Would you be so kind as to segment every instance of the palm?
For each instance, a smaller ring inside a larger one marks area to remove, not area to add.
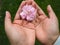
[[[10,37],[13,38],[13,41],[15,41],[15,40],[21,43],[21,44],[23,44],[23,42],[26,42],[24,43],[25,44],[25,43],[31,43],[31,45],[33,45],[35,40],[35,31],[33,29],[30,29],[22,26],[22,25],[20,26],[19,23],[16,24],[13,24],[13,25],[12,27],[11,30],[15,30],[11,33],[12,36]],[[22,42],[22,43],[21,42]]]
[[[38,29],[37,29],[36,32],[37,33],[37,37],[42,43],[46,43],[46,41],[51,40],[55,37],[56,38],[58,36],[57,34],[58,34],[58,30],[57,30],[58,29],[58,22],[57,22],[57,19],[48,19],[47,17],[45,20],[42,21],[42,22],[37,26]],[[48,40],[45,39],[48,39]],[[39,35],[41,35],[39,36]],[[48,38],[48,37],[50,37]],[[54,40],[55,41],[55,39]],[[38,31],[37,30],[38,30]],[[57,36],[56,36],[57,35]],[[49,42],[50,42],[50,41]]]

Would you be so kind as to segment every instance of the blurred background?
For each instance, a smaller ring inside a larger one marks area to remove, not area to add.
[[[6,35],[4,27],[4,22],[5,14],[6,10],[10,11],[11,13],[12,19],[12,21],[18,8],[22,1],[23,0],[0,0],[0,45],[10,45],[9,41]],[[56,15],[58,18],[60,24],[60,0],[35,0],[38,5],[43,9],[46,14],[48,14],[46,9],[48,4],[50,4],[51,5],[53,9],[56,14]],[[41,44],[37,39],[35,45],[41,45]],[[59,26],[60,28],[60,25]]]

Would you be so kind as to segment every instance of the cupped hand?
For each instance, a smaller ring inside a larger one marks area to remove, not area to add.
[[[38,13],[39,17],[38,17],[40,21],[39,25],[36,26],[36,35],[37,39],[45,45],[53,45],[54,41],[55,42],[59,35],[59,27],[58,20],[55,13],[54,12],[50,5],[47,6],[47,9],[49,16],[48,18],[46,15],[40,7],[35,3],[36,6],[38,10]]]
[[[21,45],[34,45],[35,41],[35,30],[36,32],[36,36],[40,42],[41,42],[46,45],[52,45],[52,44],[57,38],[59,34],[59,31],[58,20],[50,5],[47,7],[48,13],[49,13],[49,17],[46,16],[46,15],[38,5],[33,1],[32,0],[33,3],[30,2],[30,0],[27,2],[27,0],[25,1],[23,1],[18,10],[15,17],[13,22],[11,22],[11,17],[9,12],[6,13],[5,22],[5,29],[6,33],[9,38],[12,45],[18,45],[16,44]],[[33,22],[29,22],[25,20],[21,20],[19,14],[21,10],[22,6],[24,6],[26,3],[31,4],[38,9],[38,13],[36,18]],[[8,24],[9,24],[9,25],[8,26]]]
[[[35,41],[35,30],[33,28],[31,29],[30,27],[34,27],[34,25],[24,20],[21,20],[19,15],[22,7],[23,6],[26,4],[26,1],[22,1],[21,5],[20,5],[15,17],[13,23],[11,20],[11,14],[7,11],[6,10],[5,23],[5,31],[11,44],[12,45],[34,45]]]

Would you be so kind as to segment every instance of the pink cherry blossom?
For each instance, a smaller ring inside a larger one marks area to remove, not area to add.
[[[37,10],[31,5],[26,5],[24,6],[23,6],[22,10],[20,14],[20,15],[22,19],[26,19],[27,21],[31,21],[35,19],[36,17]]]

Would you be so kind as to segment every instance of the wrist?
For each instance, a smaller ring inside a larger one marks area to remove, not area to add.
[[[55,43],[60,36],[58,35],[54,41],[53,44]]]
[[[21,43],[23,44],[19,43],[13,43],[10,45],[29,45],[27,44]]]
[[[54,45],[60,45],[60,35],[54,43]]]
[[[48,39],[48,41],[42,45],[53,45],[56,41],[58,39],[59,35],[55,36],[51,37],[53,38]]]
[[[52,42],[43,44],[44,45],[54,45],[51,43]]]
[[[18,43],[11,43],[11,45],[33,45],[35,44],[24,43],[25,42],[21,43],[17,42]]]

